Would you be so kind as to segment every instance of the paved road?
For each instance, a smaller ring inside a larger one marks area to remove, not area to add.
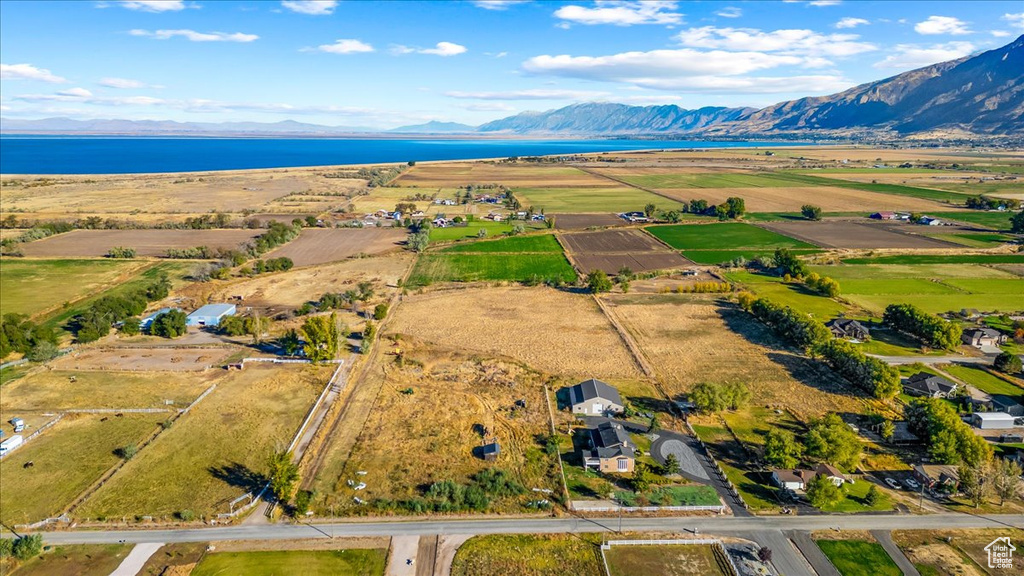
[[[420,537],[416,535],[404,535],[392,537],[387,568],[386,572],[387,576],[417,576],[417,555],[419,547]]]
[[[736,535],[738,536],[756,542],[761,546],[766,547],[772,550],[772,564],[778,573],[787,576],[814,576],[814,573],[806,560],[789,539],[779,530],[763,530],[755,532]]]
[[[617,527],[618,518],[510,518],[498,519],[403,521],[353,521],[310,525],[300,524],[285,524],[166,530],[84,531],[43,532],[44,541],[50,544],[78,544],[163,542],[168,543],[238,540],[279,540],[336,537],[467,534],[533,534],[612,531]],[[825,530],[837,527],[848,530],[929,529],[939,525],[946,529],[1013,527],[1024,530],[1024,514],[987,516],[949,513],[929,515],[883,515],[744,517],[717,516],[709,517],[622,518],[623,531],[689,531],[695,528],[706,534],[750,532],[765,530]]]
[[[796,531],[788,533],[788,535],[792,541],[810,564],[815,572],[818,576],[842,576],[835,567],[811,538],[809,532],[801,532]]]
[[[900,548],[896,545],[892,539],[891,532],[882,530],[875,530],[870,532],[882,546],[901,570],[905,576],[921,576],[918,570]]]
[[[994,362],[994,357],[975,357],[955,355],[949,356],[890,356],[872,355],[868,355],[877,358],[891,365],[904,365],[917,363],[928,364],[948,364],[952,363],[990,365]]]

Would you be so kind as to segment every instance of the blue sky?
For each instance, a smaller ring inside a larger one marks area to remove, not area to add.
[[[527,110],[544,110],[584,101],[613,101],[634,104],[676,104],[688,109],[704,106],[761,106],[802,96],[827,94],[911,69],[1004,45],[1024,32],[1023,2],[873,2],[869,1],[657,2],[623,1],[579,2],[501,1],[400,2],[338,1],[92,1],[0,2],[0,113],[9,118],[45,117],[159,119],[187,121],[298,121],[334,125],[388,128],[431,120],[477,123]]]

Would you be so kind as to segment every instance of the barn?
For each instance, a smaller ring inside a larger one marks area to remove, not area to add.
[[[236,314],[237,309],[235,304],[218,303],[204,305],[187,316],[187,326],[217,326],[224,317]]]

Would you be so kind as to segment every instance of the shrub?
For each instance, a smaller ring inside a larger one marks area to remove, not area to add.
[[[1022,361],[1018,356],[1009,352],[1003,352],[994,360],[994,365],[995,369],[1008,374],[1014,374],[1022,371]]]
[[[106,257],[120,259],[130,259],[136,257],[136,251],[134,248],[124,247],[113,247],[107,252]]]
[[[186,522],[192,522],[195,518],[195,514],[192,510],[188,509],[184,509],[179,511],[174,514],[180,520]]]
[[[150,331],[152,335],[168,338],[175,338],[185,334],[187,331],[187,317],[183,311],[179,310],[171,310],[171,311],[158,315],[151,324]]]
[[[37,362],[44,362],[55,358],[59,353],[58,347],[53,343],[49,341],[41,341],[34,345],[27,355],[27,357],[30,361]]]
[[[373,318],[378,321],[384,320],[387,315],[388,311],[388,304],[384,303],[380,303],[374,307]]]
[[[43,539],[41,534],[36,533],[22,536],[14,540],[12,547],[12,553],[15,558],[23,561],[39,555],[42,551],[43,545]]]

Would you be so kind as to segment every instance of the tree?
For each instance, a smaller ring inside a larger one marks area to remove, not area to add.
[[[757,553],[758,559],[762,562],[767,563],[772,561],[773,554],[771,549],[767,547],[760,547]]]
[[[865,496],[865,504],[870,507],[877,505],[881,497],[880,493],[876,485],[872,484],[869,489]]]
[[[1012,499],[1017,497],[1020,493],[1022,484],[1020,478],[1023,472],[1021,465],[1014,461],[1006,459],[1001,459],[993,463],[990,475],[990,479],[992,490],[995,495],[999,497],[999,505],[1002,507],[1007,499]]]
[[[985,463],[976,465],[966,465],[960,466],[958,470],[959,476],[959,486],[960,490],[977,509],[987,499],[991,484],[985,481]]]
[[[802,206],[801,211],[802,215],[807,219],[817,221],[821,220],[822,214],[822,210],[820,207],[808,204]]]
[[[895,425],[892,421],[888,419],[881,423],[880,434],[884,440],[889,441],[891,440],[895,432]]]
[[[1018,356],[1010,352],[1003,352],[994,360],[994,365],[995,369],[1008,374],[1014,374],[1022,371],[1022,361]]]
[[[429,231],[425,230],[421,230],[411,235],[410,235],[407,242],[407,246],[414,252],[421,253],[426,250],[426,249],[429,244]]]
[[[389,307],[387,303],[381,303],[376,305],[374,309],[373,318],[378,321],[384,320],[387,315]]]
[[[663,475],[676,474],[680,469],[680,465],[677,456],[674,454],[670,454],[665,458],[665,462],[663,468]]]
[[[644,211],[645,215],[649,218],[653,216],[657,208],[653,203],[649,203],[644,206]]]
[[[751,398],[751,392],[745,383],[739,382],[731,382],[722,386],[722,395],[728,409],[735,411],[745,407]]]
[[[120,330],[121,333],[127,336],[134,336],[140,334],[140,323],[138,318],[134,317],[128,317],[122,324]]]
[[[843,496],[842,490],[831,481],[825,475],[818,475],[807,484],[806,493],[811,505],[820,509],[838,503]]]
[[[290,499],[299,479],[299,470],[298,465],[293,463],[293,454],[289,451],[280,451],[272,453],[268,460],[268,479],[271,492],[279,502],[286,502]]]
[[[641,461],[635,462],[633,474],[631,481],[631,486],[634,492],[638,493],[642,493],[648,490],[652,482],[652,472],[649,464]]]
[[[301,328],[306,340],[304,350],[307,358],[313,362],[317,363],[333,359],[337,353],[340,341],[336,315],[333,313],[329,316],[313,316],[306,319]]]
[[[289,329],[278,339],[278,343],[284,351],[286,355],[292,356],[296,354],[300,348],[301,344],[298,333],[295,329]]]
[[[835,413],[829,413],[821,419],[812,422],[808,433],[805,439],[806,454],[812,458],[831,464],[839,468],[849,471],[855,469],[860,460],[862,448],[861,442],[849,426]]]
[[[1024,234],[1024,211],[1020,211],[1015,214],[1010,218],[1011,226],[1011,232],[1015,234]]]
[[[37,362],[44,362],[53,359],[59,354],[59,350],[57,346],[51,342],[47,341],[40,341],[28,352],[27,357],[30,361]]]
[[[792,433],[778,428],[771,428],[765,438],[764,455],[767,462],[779,468],[793,468],[798,464],[803,454],[803,447],[795,439]]]
[[[171,311],[158,315],[153,321],[150,327],[151,334],[167,338],[175,338],[186,333],[187,329],[187,317],[183,311],[179,310],[171,310]]]
[[[737,197],[730,197],[726,199],[725,204],[727,208],[727,216],[731,219],[737,219],[744,215],[745,211],[745,202],[743,198]]]
[[[693,403],[697,411],[703,413],[712,413],[724,410],[727,406],[726,401],[722,394],[721,388],[713,383],[702,382],[695,385],[693,389],[689,394],[689,401]]]
[[[228,316],[220,320],[218,327],[218,331],[229,336],[240,336],[246,333],[245,323],[242,317],[238,316]]]
[[[606,292],[612,289],[612,283],[605,272],[601,270],[595,269],[590,272],[587,277],[587,284],[592,293],[597,293]]]
[[[39,555],[42,551],[43,545],[43,541],[42,534],[37,533],[22,536],[16,539],[12,546],[12,552],[15,558],[23,561]]]

